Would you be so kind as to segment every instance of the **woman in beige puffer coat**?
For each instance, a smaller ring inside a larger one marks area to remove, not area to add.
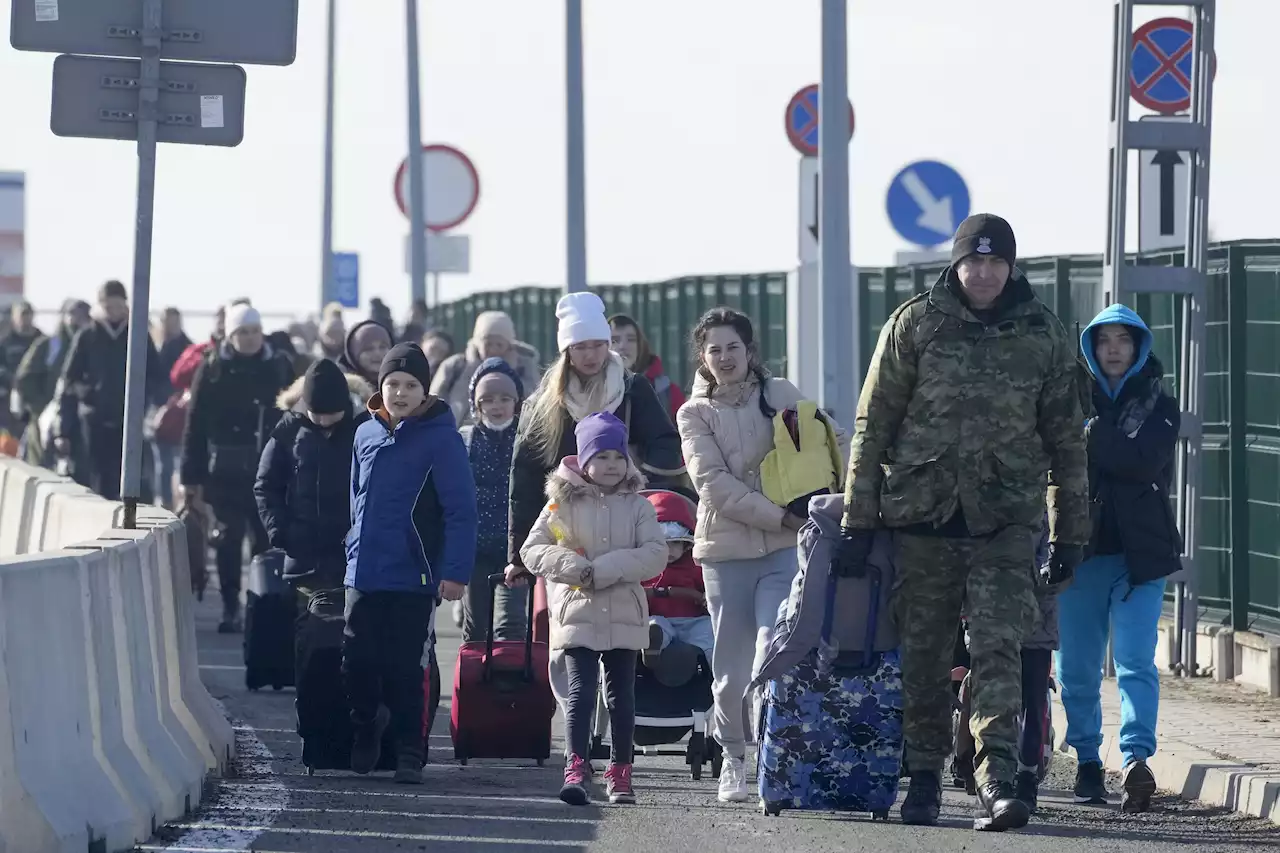
[[[522,548],[520,556],[527,570],[547,580],[552,649],[564,650],[569,686],[565,710],[566,739],[569,749],[561,798],[574,805],[587,803],[586,779],[597,676],[603,662],[611,730],[612,762],[606,776],[611,802],[634,802],[630,781],[634,727],[634,687],[638,652],[648,645],[648,605],[642,583],[660,574],[666,565],[668,548],[652,504],[639,494],[645,480],[628,457],[626,426],[611,413],[599,413],[587,416],[576,426],[578,456],[566,457],[546,483],[547,502]]]
[[[722,802],[742,802],[750,796],[743,762],[751,729],[743,694],[767,651],[779,607],[787,596],[797,569],[797,532],[805,520],[771,501],[762,493],[760,465],[773,446],[773,419],[776,413],[795,406],[804,397],[789,380],[769,377],[761,365],[750,319],[735,310],[718,307],[703,316],[692,334],[698,355],[698,367],[692,395],[676,415],[688,472],[699,497],[693,556],[701,563],[715,640],[712,660],[714,705],[712,731],[726,753],[717,795]],[[836,429],[843,445],[848,440]]]

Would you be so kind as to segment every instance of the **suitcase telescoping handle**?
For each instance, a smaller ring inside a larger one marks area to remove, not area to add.
[[[869,599],[866,633],[864,643],[862,668],[870,668],[875,652],[880,601],[881,575],[879,568],[868,564],[865,570],[865,576],[868,581]],[[833,628],[835,604],[839,579],[836,563],[833,559],[829,570],[824,603],[824,609],[821,636],[822,643],[829,645]]]
[[[486,653],[484,661],[483,677],[486,681],[490,679],[493,655],[494,633],[494,624],[497,587],[505,582],[505,574],[500,572],[488,575],[488,587],[489,603],[486,632]],[[534,606],[533,583],[536,579],[531,576],[527,600],[527,619],[525,643],[524,670],[523,674],[526,681],[532,683],[534,679],[532,650],[534,631]]]

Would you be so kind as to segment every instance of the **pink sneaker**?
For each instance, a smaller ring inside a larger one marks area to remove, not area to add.
[[[582,806],[588,804],[590,799],[587,784],[590,767],[580,756],[573,754],[567,760],[564,771],[564,781],[559,796],[562,801],[568,804]]]
[[[605,774],[606,788],[610,803],[617,804],[635,804],[636,800],[631,781],[632,764],[610,764]]]

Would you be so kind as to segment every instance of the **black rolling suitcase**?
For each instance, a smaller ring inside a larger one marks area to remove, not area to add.
[[[295,590],[282,578],[285,553],[277,548],[254,557],[250,567],[246,598],[243,643],[246,687],[252,691],[268,685],[278,690],[295,684],[294,640],[297,611]]]

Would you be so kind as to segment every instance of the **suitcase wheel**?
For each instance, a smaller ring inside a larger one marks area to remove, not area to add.
[[[311,777],[315,776],[315,768],[309,766],[305,769],[307,769],[307,776]]]
[[[461,766],[467,766],[468,759],[464,756],[458,758],[458,761]]]
[[[780,815],[781,811],[781,804],[774,802],[761,800],[761,811],[766,816],[771,817]]]
[[[544,767],[545,763],[545,758],[539,758],[535,760],[538,767]]]
[[[888,821],[890,813],[888,809],[882,809],[872,812],[872,818],[873,822],[879,820]]]
[[[689,766],[691,779],[698,782],[702,775],[702,767],[706,759],[705,746],[705,736],[700,733],[694,733],[690,738],[686,753],[686,762]]]
[[[284,684],[277,682],[273,682],[272,686],[274,691],[278,692],[284,690]]]

